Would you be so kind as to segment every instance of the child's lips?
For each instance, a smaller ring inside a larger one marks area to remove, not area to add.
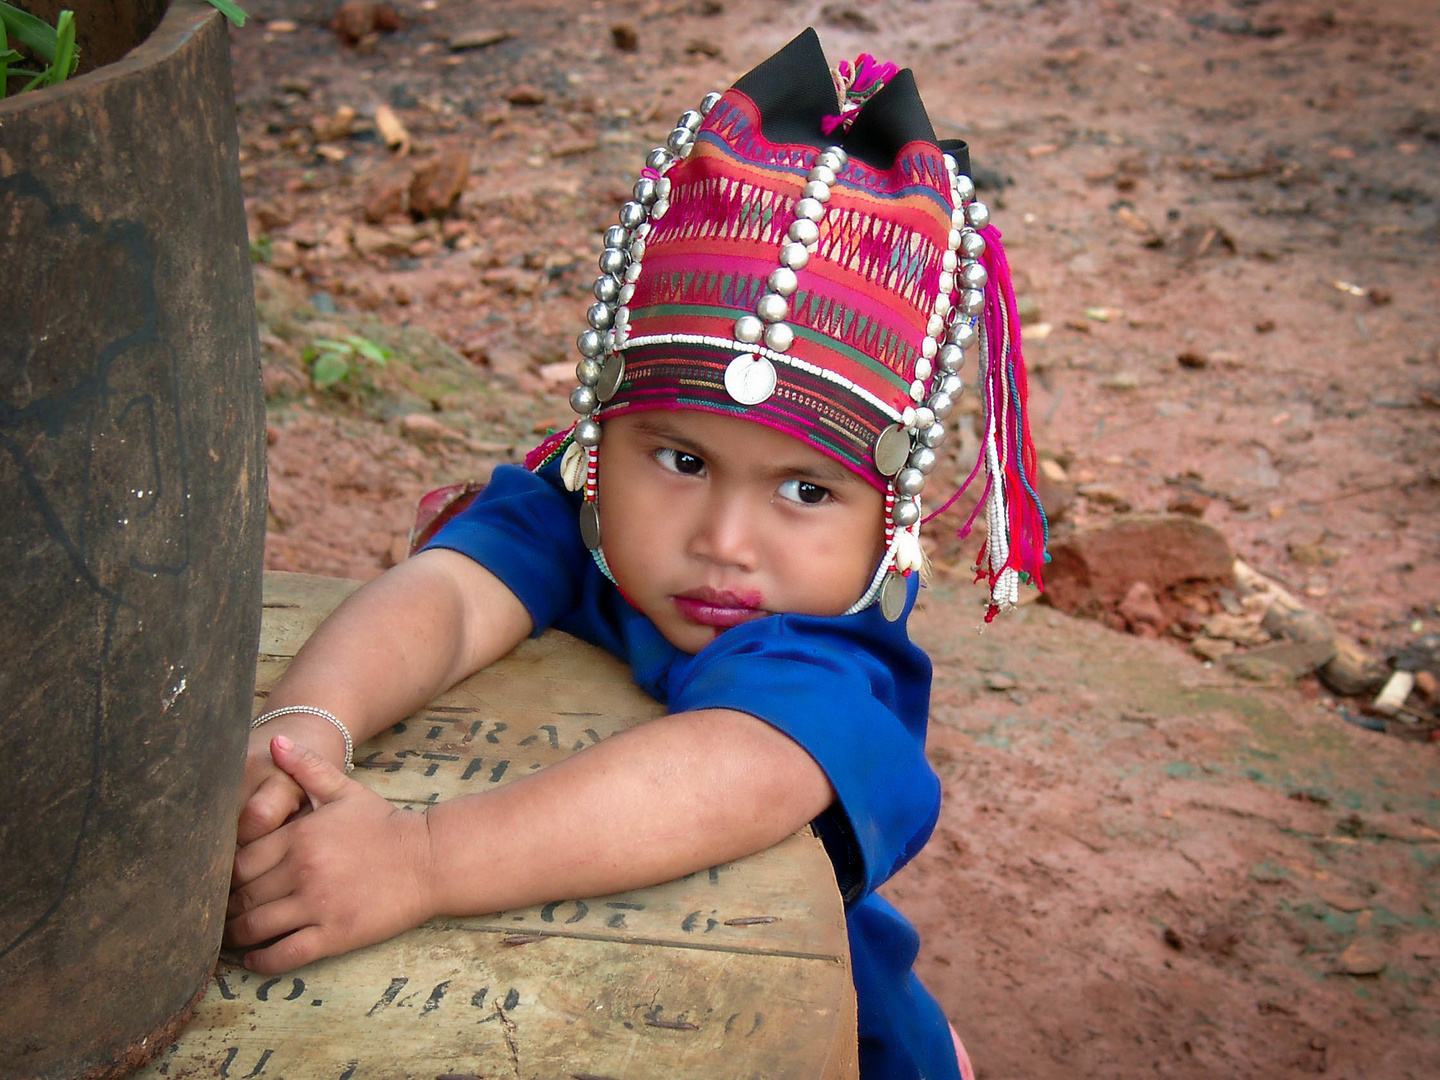
[[[770,614],[763,606],[761,593],[744,593],[704,588],[673,595],[672,600],[685,618],[697,624],[721,628],[727,628],[760,618]]]

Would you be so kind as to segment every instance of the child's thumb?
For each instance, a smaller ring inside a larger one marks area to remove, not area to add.
[[[271,759],[303,789],[314,808],[333,801],[341,794],[349,781],[343,771],[309,748],[295,743],[288,736],[278,735],[271,740]]]

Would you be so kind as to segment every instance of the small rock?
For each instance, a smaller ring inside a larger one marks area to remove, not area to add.
[[[611,36],[614,47],[622,52],[635,52],[638,48],[638,34],[634,26],[627,23],[618,23],[611,26]]]
[[[1138,373],[1127,371],[1122,371],[1109,376],[1102,380],[1102,386],[1110,389],[1125,390],[1135,389],[1139,387],[1141,381]]]
[[[1184,941],[1180,934],[1173,928],[1166,926],[1162,933],[1162,939],[1167,946],[1176,951],[1183,951],[1185,947]]]
[[[1347,913],[1351,913],[1364,910],[1371,906],[1371,901],[1356,894],[1340,886],[1328,885],[1321,885],[1316,888],[1316,894],[1318,899],[1336,910]]]
[[[417,170],[409,186],[409,205],[412,213],[428,217],[438,217],[447,213],[464,188],[469,176],[469,158],[466,150],[446,150]]]
[[[1156,637],[1164,630],[1168,622],[1149,584],[1143,581],[1136,581],[1130,588],[1117,609],[1131,633],[1144,637]]]
[[[1440,695],[1440,681],[1435,674],[1428,670],[1421,670],[1414,673],[1414,688],[1430,701],[1435,702]]]
[[[388,218],[406,213],[409,207],[409,189],[412,177],[406,174],[380,177],[371,182],[364,197],[363,217],[371,224],[380,224]]]
[[[471,27],[455,31],[448,37],[447,42],[450,49],[456,51],[479,48],[505,41],[514,36],[508,31],[485,27]]]
[[[443,442],[465,442],[465,436],[430,416],[420,413],[414,413],[403,416],[400,421],[401,433],[410,440],[422,445]]]
[[[294,220],[293,215],[286,210],[269,203],[261,203],[256,205],[253,212],[256,222],[263,231],[270,232],[290,225]]]
[[[1041,309],[1038,301],[1034,296],[1027,295],[1017,298],[1017,310],[1021,326],[1028,326],[1041,321]]]
[[[1228,639],[1240,645],[1251,647],[1263,645],[1271,640],[1270,634],[1260,626],[1258,620],[1248,615],[1233,615],[1223,612],[1210,616],[1203,629],[1211,637]]]
[[[361,255],[384,257],[399,257],[407,254],[410,244],[414,242],[414,238],[406,239],[392,235],[389,231],[366,225],[358,225],[354,230],[353,243],[355,248]]]
[[[1077,490],[1080,495],[1099,505],[1110,506],[1120,513],[1126,513],[1132,508],[1128,497],[1123,492],[1116,488],[1108,485],[1097,483],[1081,484]]]
[[[714,58],[721,56],[723,51],[720,45],[708,39],[700,39],[696,38],[689,41],[686,45],[685,50],[687,54],[705,56]]]
[[[544,92],[537,87],[527,84],[519,84],[505,93],[505,100],[514,105],[525,106],[536,106],[544,104],[547,98]]]
[[[1212,662],[1220,661],[1224,657],[1235,652],[1237,648],[1235,643],[1227,639],[1204,636],[1198,636],[1190,643],[1190,649],[1194,654],[1202,659]]]
[[[1386,679],[1386,669],[1357,644],[1342,636],[1336,639],[1336,655],[1318,670],[1321,680],[1331,691],[1343,696],[1360,696],[1377,691]]]
[[[316,141],[320,143],[330,142],[346,137],[351,133],[357,112],[349,106],[341,106],[332,114],[320,114],[311,118],[310,127]]]
[[[1275,637],[1282,637],[1293,642],[1326,642],[1333,645],[1335,633],[1328,621],[1316,613],[1302,608],[1295,608],[1276,599],[1267,607],[1261,621],[1261,628]]]
[[[986,672],[985,677],[985,682],[988,689],[998,692],[1012,690],[1017,687],[1017,681],[1011,676],[1002,672]]]
[[[820,11],[821,21],[827,25],[868,34],[873,34],[879,32],[879,26],[875,21],[861,11],[857,5],[837,3],[830,3],[822,7]]]
[[[329,27],[345,44],[354,46],[380,32],[392,32],[400,28],[401,22],[398,13],[388,5],[375,3],[370,0],[347,0],[337,9]]]
[[[1343,973],[1358,976],[1376,975],[1383,971],[1387,964],[1385,952],[1380,942],[1373,938],[1361,937],[1352,942],[1337,958],[1337,969]]]
[[[1244,653],[1225,658],[1225,666],[1238,675],[1256,682],[1293,681],[1315,670],[1334,656],[1335,648],[1333,640],[1306,643],[1284,642],[1251,649]]]
[[[1209,360],[1208,356],[1204,353],[1192,350],[1186,350],[1177,355],[1176,360],[1180,366],[1190,369],[1202,369],[1208,366]]]
[[[1182,583],[1224,585],[1233,584],[1234,556],[1224,536],[1218,530],[1190,518],[1170,515],[1121,517],[1103,526],[1081,530],[1051,543],[1051,562],[1045,573],[1045,601],[1064,613],[1098,616],[1117,607],[1135,581],[1146,581],[1158,597]]]
[[[1198,519],[1203,517],[1211,502],[1209,496],[1196,492],[1183,492],[1172,497],[1167,504],[1166,508],[1167,512],[1179,514]]]
[[[280,271],[288,271],[301,265],[301,257],[299,247],[294,241],[287,239],[274,239],[271,244],[269,262],[272,267]]]

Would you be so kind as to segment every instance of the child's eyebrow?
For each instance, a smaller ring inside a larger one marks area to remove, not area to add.
[[[844,487],[852,482],[863,483],[853,472],[838,463],[827,460],[791,465],[780,465],[774,470],[777,476],[802,479],[831,487]]]
[[[801,479],[828,487],[843,488],[853,483],[865,483],[857,475],[839,463],[825,459],[795,463],[779,462],[769,472],[778,479]],[[636,428],[652,438],[662,439],[687,452],[706,460],[716,458],[716,448],[699,442],[683,434],[657,416],[637,418]]]

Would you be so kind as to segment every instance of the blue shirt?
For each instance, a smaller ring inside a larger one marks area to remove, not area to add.
[[[497,576],[528,609],[538,634],[551,625],[606,649],[629,663],[638,686],[674,713],[722,707],[757,717],[789,735],[815,759],[834,787],[837,799],[814,823],[834,866],[845,907],[857,996],[861,1075],[864,1080],[959,1077],[948,1021],[911,970],[920,943],[914,930],[875,890],[918,852],[932,833],[940,805],[940,783],[923,755],[932,665],[908,638],[904,619],[888,623],[876,606],[850,616],[773,615],[729,629],[693,656],[676,649],[599,571],[578,534],[578,496],[564,490],[554,465],[538,473],[501,465],[477,500],[442,529],[428,546],[452,549],[473,558]],[[913,605],[918,586],[912,579],[905,615]]]

